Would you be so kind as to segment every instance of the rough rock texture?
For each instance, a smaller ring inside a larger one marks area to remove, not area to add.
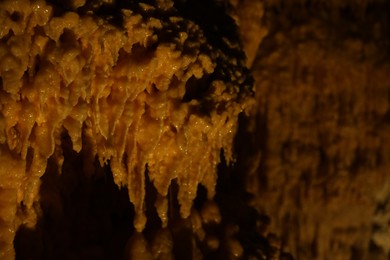
[[[67,202],[79,202],[67,197],[71,194],[87,201],[79,209],[82,216],[89,215],[81,210],[89,205],[93,192],[83,182],[105,172],[111,173],[118,188],[127,187],[129,199],[134,208],[134,227],[139,233],[146,227],[146,177],[155,191],[154,205],[163,228],[168,225],[168,193],[172,180],[177,183],[176,197],[180,206],[180,216],[185,219],[190,215],[199,184],[206,188],[208,200],[214,199],[217,167],[222,156],[228,162],[232,161],[232,143],[237,127],[238,115],[253,106],[251,84],[244,66],[244,56],[238,41],[236,26],[225,10],[212,3],[205,10],[218,12],[208,20],[202,16],[200,2],[186,1],[145,1],[48,1],[10,0],[0,2],[0,75],[1,79],[0,96],[0,188],[1,198],[0,227],[0,257],[8,259],[13,257],[13,239],[19,226],[34,228],[38,219],[43,218],[43,223],[60,221],[67,211]],[[61,244],[65,252],[72,258],[72,251],[66,249],[66,244]],[[70,184],[65,181],[74,172],[83,176],[69,178]],[[62,227],[57,224],[50,227],[61,231]],[[118,196],[118,191],[114,191],[112,197]],[[227,25],[224,29],[219,23]],[[204,26],[211,25],[211,30]]]
[[[253,202],[259,210],[270,216],[274,230],[282,236],[282,245],[298,259],[387,259],[390,244],[389,221],[390,139],[390,69],[389,6],[378,1],[369,4],[327,3],[323,1],[309,1],[301,5],[295,0],[293,4],[268,4],[265,8],[265,22],[269,27],[269,33],[260,46],[252,70],[255,80],[257,103],[258,108],[252,127],[254,141],[250,162],[253,171],[247,182],[248,188],[256,197]]]
[[[293,1],[229,0],[89,0],[0,1],[0,198],[0,259],[195,259],[291,259],[290,251],[296,259],[388,259],[390,248],[390,41],[390,5],[384,0],[297,0]],[[249,110],[253,105],[252,80],[245,65],[251,68],[256,94],[256,109]],[[242,117],[243,112],[250,112],[251,118]]]

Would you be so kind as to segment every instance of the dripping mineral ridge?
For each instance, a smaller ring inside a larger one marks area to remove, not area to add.
[[[390,176],[390,82],[388,74],[390,70],[390,4],[380,0],[365,1],[191,0],[2,0],[0,8],[0,259],[293,259],[387,259],[390,251]]]

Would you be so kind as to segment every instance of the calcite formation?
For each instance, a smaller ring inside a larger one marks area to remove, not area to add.
[[[130,1],[74,1],[64,2],[48,1],[10,0],[0,2],[0,75],[1,79],[0,100],[0,196],[1,200],[0,223],[0,259],[11,259],[14,254],[13,240],[16,231],[20,225],[33,227],[40,216],[39,193],[42,175],[53,168],[47,164],[54,165],[58,174],[65,170],[62,166],[67,148],[82,156],[83,174],[90,176],[96,172],[94,162],[96,157],[101,166],[108,165],[118,187],[126,187],[135,212],[134,223],[136,230],[142,231],[147,220],[145,216],[145,174],[157,191],[155,206],[163,226],[168,224],[168,191],[172,180],[176,180],[179,188],[177,197],[182,218],[188,218],[199,184],[207,188],[207,198],[212,199],[215,193],[216,169],[221,157],[221,151],[228,162],[232,161],[232,144],[239,114],[251,107],[252,103],[250,86],[243,64],[244,60],[238,43],[228,38],[221,37],[226,50],[209,41],[201,27],[195,22],[182,16],[170,0],[146,4]],[[240,55],[233,56],[230,52],[234,51]]]
[[[2,0],[0,7],[0,259],[293,259],[388,259],[390,251],[390,99],[389,60],[390,4],[383,0],[293,0],[142,0]]]

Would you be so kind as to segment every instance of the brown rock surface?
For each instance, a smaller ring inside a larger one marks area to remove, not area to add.
[[[254,205],[272,219],[271,228],[281,235],[283,245],[298,259],[387,259],[390,243],[389,221],[390,139],[390,97],[389,6],[382,3],[362,5],[319,4],[324,1],[314,1],[307,4],[270,4],[265,7],[265,22],[269,27],[269,33],[260,46],[252,70],[255,80],[257,103],[258,110],[251,127],[255,124],[252,160],[252,173],[247,182],[248,188],[255,196]]]
[[[383,0],[311,1],[209,0],[66,0],[5,0],[0,2],[0,134],[0,259],[9,259],[249,259],[291,259],[289,252],[297,259],[389,259],[390,248],[390,4]],[[253,73],[256,105],[253,110],[252,80],[245,63]],[[249,118],[243,116],[244,112],[252,112]]]

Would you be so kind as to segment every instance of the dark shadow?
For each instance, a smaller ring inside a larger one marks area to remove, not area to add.
[[[129,200],[127,188],[119,189],[113,180],[112,174],[108,166],[101,167],[98,161],[93,162],[95,171],[88,176],[83,170],[84,166],[82,153],[76,153],[71,148],[69,135],[64,134],[62,141],[62,149],[64,158],[61,174],[58,170],[58,166],[53,157],[49,159],[45,174],[41,178],[40,198],[39,202],[42,212],[35,229],[31,229],[21,226],[17,232],[14,242],[16,253],[16,259],[121,259],[125,245],[133,230],[133,220],[134,210]]]

